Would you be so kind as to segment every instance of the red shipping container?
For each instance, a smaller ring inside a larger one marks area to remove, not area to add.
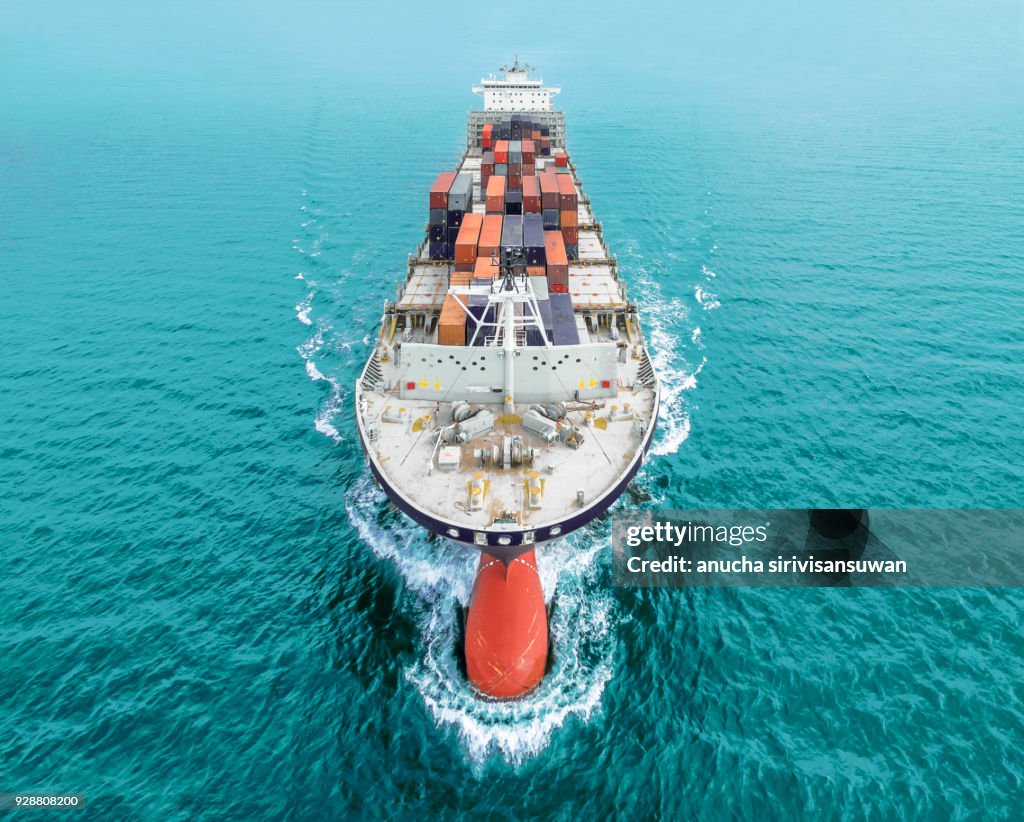
[[[499,253],[503,223],[503,214],[489,214],[484,217],[478,244],[478,258],[486,258],[497,257]]]
[[[522,174],[513,174],[510,172],[508,179],[508,188],[511,190],[521,190],[523,178]]]
[[[578,212],[574,209],[564,209],[560,211],[560,227],[578,227]]]
[[[522,168],[522,174],[524,178],[530,176],[535,176],[535,165],[532,163],[528,163],[530,164],[524,162]]]
[[[574,227],[562,227],[561,232],[566,243],[572,245],[577,245],[579,240],[578,228]]]
[[[483,149],[488,149],[492,147],[493,139],[493,124],[485,124],[482,130],[481,140]]]
[[[577,193],[571,175],[567,174],[557,174],[556,178],[559,191],[559,209],[563,211],[577,209],[578,205]]]
[[[456,177],[456,172],[444,172],[440,174],[430,190],[429,203],[429,208],[447,208],[448,200],[448,192]]]
[[[494,147],[496,165],[508,163],[508,140],[497,140]]]
[[[535,129],[531,131],[531,138],[534,140],[538,140],[541,136],[540,130],[536,129]]]
[[[561,286],[566,289],[568,284],[568,262],[564,238],[562,232],[550,230],[544,232],[545,238],[548,282],[551,289],[556,290],[555,286]]]
[[[549,283],[549,291],[556,293],[568,293],[568,286],[563,284],[553,284]]]
[[[523,163],[525,164],[532,161],[536,154],[536,147],[534,141],[524,139],[522,142],[522,151]]]
[[[486,187],[494,171],[486,171],[482,169],[481,174],[481,190],[486,192]]]
[[[568,156],[563,149],[558,149],[553,152],[556,167],[568,167]]]
[[[476,261],[479,238],[484,216],[476,213],[466,213],[455,242],[455,263],[472,264]]]
[[[539,179],[535,176],[524,176],[522,184],[523,192],[523,213],[540,213],[541,209],[541,193]]]
[[[542,203],[542,209],[559,209],[559,189],[557,175],[553,172],[547,172],[539,175]]]
[[[506,189],[506,178],[502,176],[492,176],[487,183],[485,200],[486,204],[486,212],[490,214],[503,214],[504,210],[504,200]]]

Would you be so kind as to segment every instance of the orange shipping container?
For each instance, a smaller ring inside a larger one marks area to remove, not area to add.
[[[499,140],[495,142],[495,163],[503,164],[508,163],[508,150],[509,140]]]
[[[489,214],[484,217],[478,245],[478,258],[484,258],[497,257],[499,253],[503,223],[503,214]]]
[[[572,209],[575,210],[578,206],[578,201],[577,194],[574,182],[569,174],[555,174],[559,191],[559,208],[564,211]]]
[[[524,213],[540,213],[541,209],[541,192],[539,179],[535,176],[523,176],[523,209]]]
[[[541,277],[546,276],[546,270],[545,266],[527,266],[527,275],[532,277],[536,276]]]
[[[463,286],[470,285],[473,278],[473,274],[472,270],[467,271],[457,270],[450,275],[450,286]]]
[[[448,192],[456,177],[456,172],[442,172],[437,178],[430,190],[429,203],[429,208],[447,208],[448,200]]]
[[[568,281],[568,260],[566,252],[564,238],[562,232],[557,230],[544,231],[545,239],[548,281],[550,285],[554,286],[558,285],[567,287]]]
[[[466,313],[454,296],[449,294],[445,299],[440,314],[438,325],[438,343],[442,345],[462,346],[466,345]]]
[[[506,178],[502,176],[493,176],[488,181],[486,191],[486,212],[489,214],[503,214],[504,210],[504,200],[506,188]]]
[[[473,273],[472,275],[473,279],[480,279],[491,280],[498,276],[499,270],[498,263],[490,257],[484,257],[482,256],[477,258]]]
[[[475,213],[466,213],[455,242],[455,263],[460,264],[471,264],[476,260],[478,243],[483,220],[483,215]]]
[[[555,172],[546,172],[539,175],[542,203],[542,209],[559,209],[559,190],[557,176]]]
[[[523,161],[524,163],[531,162],[536,153],[536,148],[533,140],[524,139],[522,142],[522,149]]]
[[[576,209],[563,209],[560,213],[560,227],[578,227],[578,213]]]

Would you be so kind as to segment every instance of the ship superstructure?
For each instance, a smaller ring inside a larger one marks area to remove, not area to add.
[[[432,188],[425,240],[411,257],[395,298],[385,304],[380,331],[356,389],[356,422],[372,473],[398,508],[438,535],[483,551],[478,588],[503,568],[491,604],[501,602],[495,625],[514,624],[515,590],[498,589],[533,565],[533,548],[568,534],[606,511],[636,475],[653,436],[659,405],[659,384],[643,337],[637,303],[630,300],[566,147],[564,113],[551,108],[551,97],[559,90],[532,79],[517,60],[501,80],[492,77],[473,89],[484,95],[484,110],[469,112],[466,150],[454,171],[441,174]],[[507,673],[497,686],[470,663],[471,678],[481,691],[493,696],[510,696],[528,689],[535,672]]]

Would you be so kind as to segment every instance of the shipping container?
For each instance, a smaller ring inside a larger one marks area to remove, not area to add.
[[[575,185],[570,175],[567,174],[563,175],[556,175],[556,178],[559,191],[559,209],[563,211],[570,210],[574,210],[578,208],[578,199]]]
[[[579,259],[579,245],[567,243],[566,248],[568,258],[571,262]]]
[[[503,177],[507,176],[508,172],[508,167],[507,163],[495,163],[494,174]]]
[[[499,275],[499,266],[497,260],[497,255],[485,257],[481,256],[477,258],[473,271],[472,276],[475,280],[484,280],[489,282]]]
[[[484,149],[488,149],[492,147],[493,141],[493,125],[489,123],[483,126],[481,138],[481,144]]]
[[[524,161],[522,168],[522,175],[524,178],[527,177],[534,176],[536,172],[536,166],[532,163],[525,163]]]
[[[436,242],[443,242],[447,240],[447,233],[448,229],[446,224],[439,225],[430,225],[428,231],[428,240]]]
[[[548,302],[550,306],[552,323],[551,327],[552,331],[551,336],[552,344],[558,346],[579,344],[579,338],[571,295],[563,293],[550,293]]]
[[[524,176],[522,189],[523,193],[523,207],[524,213],[541,213],[541,197],[539,181],[536,176]]]
[[[526,258],[527,266],[542,266],[546,264],[545,239],[541,215],[532,213],[523,216],[523,244],[526,251]]]
[[[574,227],[563,227],[561,230],[563,237],[567,246],[572,245],[577,246],[579,241],[578,228]]]
[[[501,245],[502,249],[521,249],[523,245],[523,217],[516,215],[507,215],[503,223]]]
[[[446,209],[448,205],[448,193],[456,177],[456,172],[442,172],[437,178],[430,190],[429,203],[430,208]]]
[[[486,190],[486,212],[490,214],[495,213],[499,214],[504,212],[504,199],[506,188],[506,178],[502,176],[494,176],[488,182]]]
[[[450,281],[449,283],[451,287],[462,287],[471,285],[474,275],[472,271],[460,271],[456,270],[450,276]]]
[[[468,172],[464,172],[457,175],[456,179],[454,180],[448,193],[448,210],[471,211],[473,202],[473,175]]]
[[[542,203],[542,209],[559,209],[559,188],[557,176],[553,173],[544,173],[539,175]]]
[[[486,295],[470,295],[468,305],[471,316],[481,322],[494,322],[495,310],[493,306],[488,307],[488,299]],[[487,336],[494,336],[495,332],[493,327],[480,328],[477,334],[477,324],[472,320],[467,320],[466,333],[467,345],[472,341],[473,346],[484,346]],[[472,340],[475,332],[476,339]]]
[[[563,149],[556,149],[553,153],[555,160],[555,165],[560,168],[564,167],[568,167],[568,156]]]
[[[474,213],[467,213],[464,218],[455,243],[455,262],[472,265],[476,259],[480,232],[482,227],[483,215]]]
[[[532,161],[536,154],[535,144],[532,140],[528,139],[522,141],[522,155],[524,164]]]
[[[504,164],[508,163],[508,157],[509,141],[506,139],[501,139],[496,142],[494,147],[495,159],[495,163],[500,164]]]
[[[578,227],[578,211],[575,209],[565,209],[560,212],[560,225],[562,228],[571,227]]]
[[[466,346],[466,338],[467,314],[454,296],[449,294],[443,303],[438,322],[438,345]]]
[[[434,260],[445,260],[450,259],[451,253],[451,245],[446,241],[439,241],[429,240],[427,250],[429,259]]]
[[[508,177],[508,188],[511,189],[521,190],[522,186],[522,174],[514,174],[510,173]]]
[[[546,208],[542,210],[542,217],[545,230],[556,230],[560,228],[560,212],[556,209],[548,209]]]
[[[523,199],[522,192],[518,190],[508,190],[505,196],[505,213],[508,215],[521,215],[523,212]]]
[[[448,229],[458,229],[461,225],[463,217],[465,213],[463,210],[448,210],[446,216]],[[457,234],[457,230],[453,233]]]
[[[487,214],[484,218],[481,229],[478,247],[478,258],[497,258],[500,251],[503,220],[502,214]]]
[[[560,231],[544,231],[548,283],[552,286],[557,285],[568,286],[568,259],[563,236]]]

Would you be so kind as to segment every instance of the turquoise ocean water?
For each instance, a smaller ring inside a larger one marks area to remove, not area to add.
[[[456,611],[468,596],[475,556],[426,537],[387,507],[364,467],[348,405],[382,307],[423,229],[428,183],[460,155],[472,82],[519,51],[563,88],[571,153],[645,318],[668,398],[653,456],[623,507],[1020,507],[1024,501],[1024,205],[1024,23],[1018,2],[758,6],[731,2],[694,10],[544,7],[485,19],[478,5],[382,10],[370,4],[7,6],[0,14],[0,386],[0,552],[6,572],[0,615],[0,791],[81,791],[91,804],[83,818],[211,818],[540,814],[701,818],[1013,818],[1024,790],[1021,593],[1013,590],[614,591],[610,586],[607,522],[545,549],[539,561],[553,605],[554,672],[534,697],[514,706],[477,704],[456,672]]]

